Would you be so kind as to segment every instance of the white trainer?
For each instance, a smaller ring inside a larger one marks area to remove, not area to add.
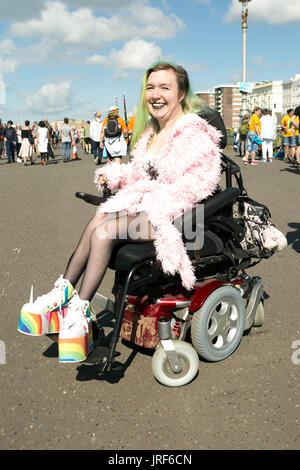
[[[59,335],[59,339],[58,343],[59,347],[59,362],[66,363],[82,362],[86,359],[88,355],[93,349],[92,318],[90,312],[90,305],[89,301],[85,301],[80,299],[78,294],[75,290],[68,306],[68,310],[63,322]]]
[[[70,282],[61,275],[54,285],[54,288],[47,294],[40,296],[33,302],[33,288],[31,292],[29,303],[24,304],[21,310],[20,318],[18,327],[18,331],[27,335],[38,336],[45,334],[59,333],[61,320],[64,315],[65,308],[71,297],[74,289]]]

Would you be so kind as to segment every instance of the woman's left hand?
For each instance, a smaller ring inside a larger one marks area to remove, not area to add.
[[[108,180],[106,175],[99,175],[99,184],[103,186],[105,184],[107,184]]]

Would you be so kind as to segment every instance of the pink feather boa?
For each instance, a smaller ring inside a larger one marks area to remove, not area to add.
[[[172,223],[175,217],[190,209],[213,193],[220,178],[221,169],[219,148],[220,132],[211,126],[203,119],[194,114],[186,114],[181,117],[174,126],[165,145],[160,152],[157,166],[158,176],[156,180],[151,180],[149,176],[145,171],[142,162],[142,158],[147,149],[149,141],[154,132],[151,126],[144,132],[136,146],[133,153],[133,158],[130,163],[121,165],[114,163],[96,170],[94,181],[100,191],[104,190],[98,181],[101,174],[107,176],[109,188],[121,188],[118,192],[100,207],[100,212],[105,213],[126,210],[130,213],[136,213],[142,200],[149,220],[155,229],[155,238],[154,242],[157,258],[161,263],[163,271],[167,274],[179,273],[181,277],[183,286],[189,290],[193,288],[196,281],[192,264],[188,256],[180,233]]]

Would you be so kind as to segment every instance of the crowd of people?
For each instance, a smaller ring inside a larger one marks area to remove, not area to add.
[[[277,126],[270,110],[256,107],[255,108],[249,120],[249,114],[244,115],[238,132],[239,138],[239,151],[240,155],[243,159],[245,165],[258,165],[257,155],[260,149],[262,156],[260,163],[272,162],[274,151],[274,141],[277,135]],[[281,155],[284,160],[296,164],[300,167],[300,143],[299,126],[300,106],[294,109],[288,109],[286,114],[282,117],[280,125],[281,143],[282,150]]]
[[[40,158],[43,165],[50,159],[55,159],[54,150],[61,142],[64,150],[63,144],[66,139],[64,133],[64,125],[59,129],[56,122],[52,127],[47,118],[45,118],[39,122],[35,121],[31,126],[29,120],[26,120],[23,127],[18,123],[15,127],[11,119],[5,125],[0,119],[0,158],[7,158],[7,163],[24,163],[25,166],[35,164],[37,158]],[[68,128],[70,135],[66,138],[75,145],[79,138],[79,132],[75,129]],[[63,123],[69,123],[66,117]]]
[[[51,125],[46,118],[39,122],[35,121],[31,127],[27,119],[23,128],[19,123],[15,126],[10,119],[5,126],[0,119],[0,158],[7,158],[7,163],[16,162],[33,165],[38,157],[44,166],[50,158],[55,159],[54,151],[60,144],[62,149],[63,162],[68,162],[73,158],[78,158],[77,145],[81,145],[84,153],[93,155],[96,166],[106,162],[110,163],[115,161],[121,165],[123,157],[128,154],[136,117],[136,108],[127,123],[120,117],[118,107],[114,106],[109,109],[107,116],[102,121],[100,112],[95,112],[92,121],[88,120],[78,129],[70,127],[68,118],[64,118],[63,124],[59,126],[57,122]],[[236,134],[237,149],[245,165],[258,165],[259,163],[272,162],[274,154],[274,142],[278,135],[276,123],[270,110],[256,107],[251,116],[245,113]],[[275,155],[280,157],[286,161],[300,166],[300,142],[299,127],[300,105],[294,109],[288,109],[286,114],[282,118],[279,131],[281,148]],[[261,160],[256,158],[261,151]]]
[[[70,162],[72,150],[72,158],[78,158],[77,145],[81,145],[85,154],[93,154],[96,165],[100,165],[105,159],[109,162],[115,161],[121,163],[123,157],[127,155],[130,145],[130,141],[133,131],[135,115],[131,116],[127,124],[119,115],[119,108],[111,107],[106,118],[102,122],[100,112],[95,112],[92,121],[87,120],[79,129],[70,127],[68,118],[64,118],[62,125],[55,124],[51,125],[46,117],[40,122],[35,121],[32,126],[27,119],[23,127],[18,123],[15,127],[12,119],[5,124],[0,121],[0,158],[7,158],[7,163],[23,162],[25,166],[34,164],[37,158],[41,158],[41,162],[44,166],[50,158],[55,159],[54,151],[60,144],[62,149],[63,162]]]

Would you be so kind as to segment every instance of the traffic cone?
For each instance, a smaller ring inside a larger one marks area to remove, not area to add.
[[[74,160],[78,159],[77,149],[76,145],[73,146],[72,155],[72,159]]]

